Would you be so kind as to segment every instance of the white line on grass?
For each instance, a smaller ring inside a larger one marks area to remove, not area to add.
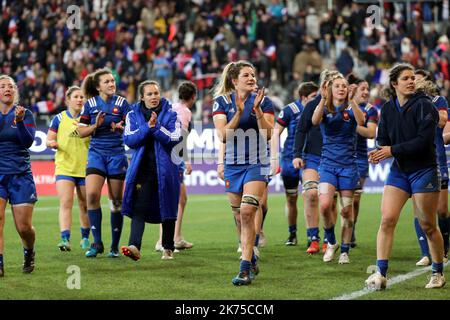
[[[428,267],[420,268],[406,274],[400,275],[390,279],[388,279],[387,284],[387,288],[393,285],[406,281],[423,274],[431,270],[431,266]],[[331,298],[331,300],[352,300],[374,292],[375,291],[365,288],[364,289],[339,296],[337,297]],[[448,261],[444,266],[445,268],[449,263]]]

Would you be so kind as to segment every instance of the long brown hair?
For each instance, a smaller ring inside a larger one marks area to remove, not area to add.
[[[342,79],[347,82],[347,81],[344,76],[340,73],[339,73],[335,75],[329,80],[328,79],[327,88],[327,94],[326,107],[328,112],[333,113],[335,112],[335,107],[333,103],[332,86],[335,80],[336,81],[338,79]],[[348,103],[348,92],[347,95],[345,103]]]
[[[92,73],[88,75],[87,75],[83,82],[82,86],[83,90],[83,94],[84,94],[86,99],[89,99],[100,94],[97,88],[99,85],[100,77],[107,74],[112,74],[111,70],[107,68],[102,68],[104,69],[99,69]]]

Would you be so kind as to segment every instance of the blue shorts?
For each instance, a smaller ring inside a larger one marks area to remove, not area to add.
[[[88,155],[88,160],[86,172],[86,175],[94,173],[101,175],[105,177],[115,177],[119,178],[123,177],[122,181],[125,177],[128,166],[128,162],[127,158],[125,154],[120,154],[109,156],[102,155],[94,150],[89,150]]]
[[[186,168],[185,163],[183,160],[178,166],[180,182],[180,184],[183,184],[184,182],[184,172]]]
[[[357,166],[360,178],[367,178],[368,176],[369,168],[369,164],[367,159],[365,159],[357,158]]]
[[[304,154],[304,156],[303,160],[305,164],[305,168],[304,166],[303,170],[309,169],[312,169],[316,171],[319,171],[320,161],[321,161],[321,157],[316,155],[310,154]]]
[[[292,189],[297,189],[299,184],[300,181],[301,183],[301,177],[302,171],[298,169],[295,169],[292,164],[292,161],[288,159],[282,159],[281,162],[281,175],[283,182],[285,190]]]
[[[224,172],[224,176],[226,192],[239,193],[243,193],[243,186],[247,183],[253,181],[262,181],[268,183],[269,181],[270,166],[266,165],[256,164],[251,165],[225,165]]]
[[[76,185],[74,186],[85,186],[85,178],[81,177],[76,177],[64,175],[56,175],[55,179],[56,181],[63,180],[67,180],[72,182]]]
[[[328,183],[334,186],[338,190],[354,190],[358,188],[360,178],[358,173],[357,166],[341,168],[337,167],[332,167],[324,165],[319,166],[319,179],[320,183]]]
[[[401,172],[396,168],[392,166],[386,181],[385,185],[390,185],[398,188],[410,194],[421,193],[435,192],[440,191],[441,181],[439,172],[437,167],[433,167],[422,169],[412,173],[405,173]]]
[[[439,170],[441,178],[441,190],[445,190],[448,189],[449,176],[448,171],[448,166],[446,165],[444,166],[439,166]]]
[[[2,198],[9,201],[11,205],[28,204],[32,204],[36,202],[37,198],[36,189],[32,174],[31,172],[27,173],[6,175],[0,175],[0,198]]]

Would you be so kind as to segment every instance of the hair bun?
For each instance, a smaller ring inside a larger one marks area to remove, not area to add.
[[[360,79],[356,77],[353,73],[350,73],[347,78],[349,84],[353,84],[357,83]]]

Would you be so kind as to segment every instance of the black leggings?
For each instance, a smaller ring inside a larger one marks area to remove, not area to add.
[[[142,243],[142,239],[145,228],[145,221],[140,216],[136,216],[132,218],[131,227],[131,231],[129,241],[129,245],[135,245],[140,251]],[[173,251],[175,249],[174,244],[174,240],[175,224],[176,220],[167,220],[162,223],[162,245],[164,249],[168,249]]]
[[[167,220],[162,223],[162,245],[164,249],[168,249],[174,251],[175,247],[174,246],[174,236],[176,220]]]

